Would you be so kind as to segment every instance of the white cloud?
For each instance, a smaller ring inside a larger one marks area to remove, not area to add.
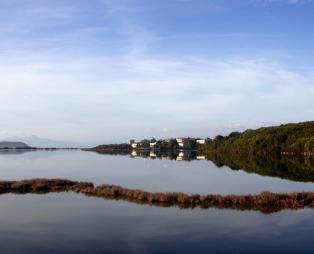
[[[309,120],[313,115],[314,77],[311,71],[291,70],[273,61],[244,60],[212,61],[205,59],[187,59],[183,61],[150,57],[128,57],[124,59],[105,59],[101,58],[87,59],[62,59],[61,63],[36,59],[30,60],[31,64],[7,65],[5,61],[0,61],[0,81],[1,97],[0,112],[7,128],[13,132],[20,130],[51,136],[56,135],[76,139],[85,138],[95,139],[100,136],[108,137],[125,135],[125,137],[144,134],[138,128],[152,129],[152,136],[159,129],[162,134],[165,126],[172,130],[173,135],[189,130],[195,130],[194,125],[205,126],[196,134],[203,134],[214,125],[228,125],[232,123],[252,125],[258,122],[266,122],[273,118],[279,121]]]

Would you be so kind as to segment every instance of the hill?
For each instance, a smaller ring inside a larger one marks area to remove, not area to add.
[[[0,149],[27,149],[32,148],[26,144],[22,142],[18,142],[4,141],[0,141]]]
[[[22,142],[28,144],[32,147],[43,148],[49,147],[50,148],[64,148],[73,147],[77,148],[78,147],[82,147],[86,146],[86,145],[70,141],[54,140],[46,138],[39,137],[34,135],[26,137],[7,137],[6,140],[8,140],[16,142]]]
[[[247,130],[241,133],[239,132],[233,132],[226,136],[217,135],[214,140],[209,140],[201,149],[201,151],[208,154],[213,153],[228,155],[240,155],[244,156],[259,155],[266,155],[270,154],[277,155],[314,155],[314,121],[309,122],[297,123],[270,127],[265,127],[254,130]]]

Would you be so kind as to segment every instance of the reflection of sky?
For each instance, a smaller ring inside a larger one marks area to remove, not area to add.
[[[120,156],[100,155],[96,153],[77,151],[37,151],[16,155],[0,156],[0,178],[4,180],[11,180],[35,178],[41,177],[46,178],[64,178],[73,180],[90,181],[99,184],[107,183],[120,185],[127,188],[138,188],[150,191],[155,191],[172,192],[170,191],[193,193],[214,193],[225,194],[232,193],[236,194],[257,193],[266,190],[277,192],[308,191],[314,191],[314,183],[306,183],[289,181],[278,178],[266,177],[242,171],[233,171],[227,167],[217,168],[211,161],[180,161],[137,158],[131,158],[127,156]]]
[[[266,215],[259,212],[215,209],[195,209],[163,208],[134,204],[122,201],[112,201],[75,194],[64,194],[32,195],[18,195],[8,194],[0,196],[0,224],[0,237],[1,253],[10,253],[14,254],[25,253],[142,253],[313,253],[312,241],[314,230],[314,210],[309,209],[293,211],[288,210]]]

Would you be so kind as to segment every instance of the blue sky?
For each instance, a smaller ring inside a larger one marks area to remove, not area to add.
[[[314,51],[314,1],[307,0],[95,0],[0,0],[0,81],[1,97],[0,112],[1,118],[0,137],[37,135],[55,139],[65,139],[88,143],[122,141],[131,138],[183,136],[208,136],[267,125],[312,120],[314,115]]]

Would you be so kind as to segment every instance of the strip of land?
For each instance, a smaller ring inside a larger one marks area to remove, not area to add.
[[[249,129],[243,132],[233,132],[226,136],[218,135],[214,138],[169,138],[161,140],[151,139],[145,139],[139,142],[130,139],[130,143],[101,145],[91,148],[85,150],[95,151],[105,153],[119,151],[130,152],[134,151],[139,152],[151,151],[155,153],[159,151],[171,151],[175,152],[184,150],[189,151],[196,151],[211,158],[215,154],[236,157],[270,156],[310,157],[314,156],[314,120],[306,122],[285,124],[279,126],[265,127],[254,130]]]
[[[55,192],[74,192],[83,194],[89,196],[111,199],[124,200],[137,203],[161,206],[176,206],[182,208],[193,208],[197,207],[204,208],[226,208],[244,210],[256,210],[265,213],[271,213],[286,209],[300,209],[308,207],[314,207],[314,192],[286,193],[277,193],[265,192],[255,195],[214,195],[210,194],[206,195],[178,193],[174,192],[170,193],[153,192],[149,192],[137,189],[129,189],[114,185],[105,184],[100,186],[94,186],[94,183],[73,181],[61,179],[30,179],[32,180],[9,181],[0,181],[0,194],[10,193],[23,194],[29,193],[40,194]]]

